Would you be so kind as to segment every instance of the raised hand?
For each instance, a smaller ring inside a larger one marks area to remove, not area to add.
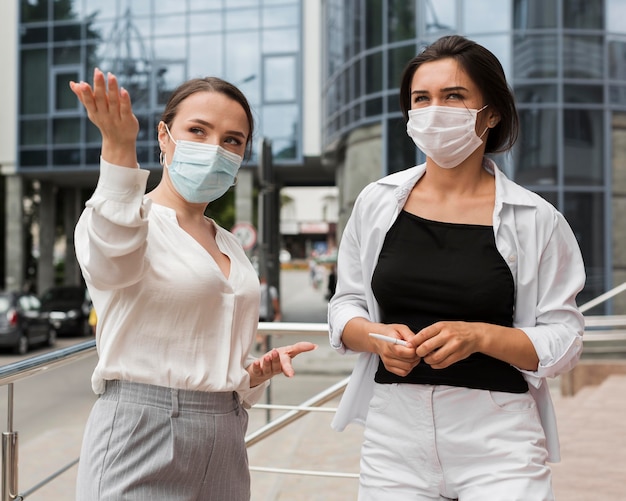
[[[110,73],[106,76],[97,67],[94,71],[93,88],[86,82],[69,82],[71,89],[86,109],[89,118],[100,131],[102,136],[102,156],[104,160],[114,164],[133,168],[137,167],[136,140],[139,130],[139,123],[132,111],[130,96],[126,90],[119,87],[116,77]]]

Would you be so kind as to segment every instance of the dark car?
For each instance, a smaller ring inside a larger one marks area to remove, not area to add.
[[[39,299],[34,295],[29,293],[9,292],[0,292],[0,348],[10,348],[15,352],[22,355],[26,354],[31,346],[38,344],[54,345],[56,340],[56,332],[49,322],[48,315],[41,311],[41,305]]]
[[[59,286],[48,289],[41,297],[41,309],[49,314],[49,321],[59,336],[87,336],[91,334],[91,327],[88,320],[91,307],[91,301],[86,288],[79,286]]]

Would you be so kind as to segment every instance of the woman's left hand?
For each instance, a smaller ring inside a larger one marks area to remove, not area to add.
[[[480,331],[483,324],[470,322],[454,321],[439,321],[419,331],[410,342],[416,349],[416,354],[421,357],[424,362],[436,369],[446,368],[455,363],[468,357],[479,350]]]
[[[246,368],[250,376],[250,386],[253,387],[258,385],[278,374],[282,373],[288,377],[293,377],[295,373],[292,364],[292,359],[301,353],[311,351],[317,348],[317,345],[309,342],[299,342],[294,344],[273,349],[261,357],[257,359]]]

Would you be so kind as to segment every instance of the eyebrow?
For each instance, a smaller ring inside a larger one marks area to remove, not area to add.
[[[447,87],[440,89],[440,92],[446,92],[463,91],[468,92],[468,89],[462,86],[454,86],[452,87]],[[425,90],[413,90],[410,95],[416,94],[420,95],[424,95],[429,94],[429,92]]]
[[[205,126],[209,128],[214,128],[213,124],[202,119],[198,118],[193,118],[189,119],[190,122],[197,123]],[[244,133],[238,130],[230,130],[225,132],[229,134],[238,136],[245,140],[247,137]]]

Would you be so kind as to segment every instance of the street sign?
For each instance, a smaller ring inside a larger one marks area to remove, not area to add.
[[[251,223],[247,222],[238,222],[232,227],[231,231],[239,241],[244,249],[245,250],[250,250],[256,245],[257,239],[257,233],[255,227]]]

